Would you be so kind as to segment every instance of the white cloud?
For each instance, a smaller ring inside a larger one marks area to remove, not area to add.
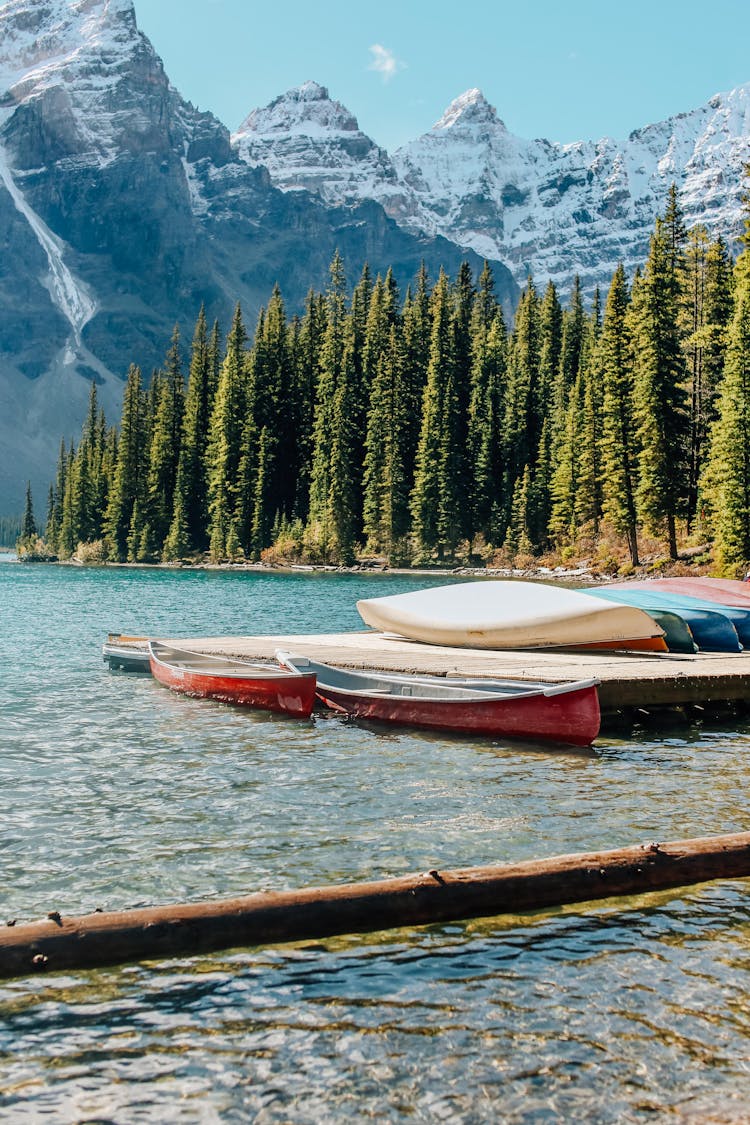
[[[380,44],[374,44],[369,49],[373,57],[367,69],[375,71],[381,75],[384,82],[390,81],[396,74],[400,70],[404,69],[405,64],[398,60],[392,50]]]

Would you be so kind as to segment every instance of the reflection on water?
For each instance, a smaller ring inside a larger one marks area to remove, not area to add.
[[[0,920],[200,898],[522,858],[748,828],[749,731],[693,728],[670,734],[600,740],[592,752],[578,753],[361,726],[323,715],[301,723],[173,696],[146,677],[111,675],[100,660],[100,643],[109,629],[178,634],[356,628],[355,598],[410,587],[412,581],[362,576],[284,576],[9,567],[0,567],[0,794]],[[745,883],[735,882],[517,919],[492,920],[0,984],[0,1119],[16,1121],[438,1121],[747,1121],[750,924]]]

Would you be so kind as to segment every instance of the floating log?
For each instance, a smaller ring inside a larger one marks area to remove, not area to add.
[[[750,876],[750,832],[664,843],[650,843],[618,849],[450,871],[434,871],[378,881],[255,894],[221,901],[156,907],[67,918],[52,909],[46,920],[20,925],[10,922],[0,932],[0,979],[43,971],[57,971],[208,952],[240,946],[255,946],[487,916],[536,911],[558,906],[679,887],[715,879]]]

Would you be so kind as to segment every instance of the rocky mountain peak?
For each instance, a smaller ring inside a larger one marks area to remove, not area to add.
[[[138,29],[132,0],[0,0],[0,358],[0,514],[20,510],[26,480],[31,480],[36,498],[45,496],[61,434],[77,434],[86,411],[92,380],[110,421],[119,415],[123,376],[133,361],[147,373],[159,364],[176,321],[187,338],[201,305],[226,328],[238,299],[250,324],[278,281],[291,308],[300,309],[308,288],[325,286],[329,261],[338,246],[354,278],[367,260],[375,273],[395,265],[400,286],[407,285],[424,259],[433,277],[443,265],[452,274],[465,254],[454,243],[415,236],[396,225],[370,197],[368,185],[393,174],[386,154],[358,129],[357,120],[320,85],[309,81],[252,115],[246,124],[245,159],[215,116],[197,111],[169,82],[162,63],[146,36]],[[510,310],[516,288],[507,270],[496,262],[498,289]],[[329,206],[318,180],[336,175],[335,192],[352,206]],[[315,190],[279,192],[268,174],[275,160],[285,187]]]
[[[389,156],[359,129],[357,120],[343,104],[331,98],[328,89],[311,80],[288,91],[264,107],[252,111],[231,139],[241,159],[251,167],[263,166],[268,170],[275,184],[285,191],[302,189],[316,193],[327,202],[350,201],[372,195],[374,183],[393,181],[394,175]]]
[[[496,110],[487,100],[480,89],[474,88],[464,92],[451,102],[440,119],[433,127],[433,131],[453,129],[457,126],[498,126],[505,131],[505,125],[498,116]]]
[[[327,88],[313,81],[307,81],[300,86],[289,90],[264,107],[252,110],[242,123],[236,134],[237,139],[248,134],[261,136],[291,133],[313,136],[322,133],[357,133],[359,129],[357,119],[341,102],[331,99]]]
[[[132,0],[7,0],[0,8],[0,97],[6,105],[23,96],[29,83],[44,84],[44,79],[93,48],[107,53],[110,58],[125,45],[130,46],[139,35]],[[20,82],[23,86],[19,92],[13,90]]]

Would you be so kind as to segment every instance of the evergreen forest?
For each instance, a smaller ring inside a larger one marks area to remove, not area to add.
[[[711,566],[718,573],[735,573],[750,561],[750,203],[744,249],[734,263],[723,240],[712,241],[700,225],[687,230],[674,186],[652,233],[648,258],[631,279],[619,265],[607,291],[586,304],[577,283],[564,307],[553,284],[539,292],[529,277],[511,325],[505,322],[488,265],[477,278],[464,263],[456,277],[419,275],[403,295],[390,273],[373,278],[367,266],[350,292],[342,259],[335,255],[326,292],[309,292],[303,314],[290,316],[277,286],[250,333],[238,305],[226,336],[200,312],[188,347],[175,329],[162,367],[145,380],[137,364],[129,367],[119,427],[107,425],[94,386],[79,442],[62,441],[56,478],[48,493],[44,544],[38,539],[29,489],[20,547],[88,561],[260,560],[349,565],[364,557],[390,564],[498,565],[549,557],[564,561],[590,549],[623,573],[642,562],[643,544],[657,541],[668,561],[686,544],[708,544]]]

